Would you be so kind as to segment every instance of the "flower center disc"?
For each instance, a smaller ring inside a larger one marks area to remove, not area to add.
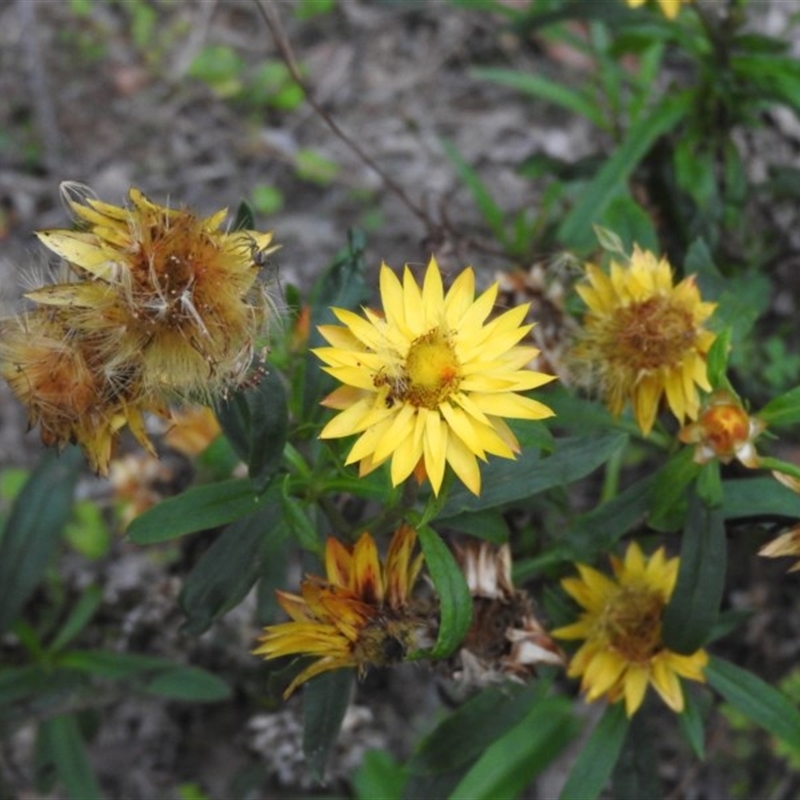
[[[632,303],[618,312],[613,339],[615,343],[615,360],[633,366],[638,370],[653,370],[680,362],[685,353],[693,347],[696,337],[696,331],[691,314],[685,309],[675,305],[667,298],[658,296],[639,303]]]
[[[438,327],[412,341],[405,363],[405,371],[408,383],[403,399],[414,406],[434,409],[445,399],[458,388],[461,380],[459,363],[451,343],[447,337]]]
[[[601,622],[604,631],[611,647],[619,652],[627,660],[634,663],[645,663],[661,649],[661,622],[664,605],[664,600],[660,593],[643,586],[627,586],[622,588],[609,604]]]

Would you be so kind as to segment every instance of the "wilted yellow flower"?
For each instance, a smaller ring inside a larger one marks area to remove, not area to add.
[[[408,653],[433,643],[428,640],[430,623],[415,612],[412,602],[411,593],[422,566],[423,554],[413,555],[417,532],[404,524],[394,534],[384,564],[380,561],[374,539],[367,533],[363,534],[351,550],[332,537],[326,542],[326,579],[310,576],[302,582],[299,595],[277,591],[278,602],[293,621],[266,627],[254,653],[269,659],[290,655],[308,656],[316,659],[296,676],[284,693],[286,698],[300,685],[320,673],[345,667],[356,667],[361,675],[369,665],[386,666],[400,662]]]
[[[62,447],[71,442],[81,446],[92,468],[103,475],[107,473],[113,440],[127,423],[138,442],[151,453],[155,453],[145,431],[143,412],[147,410],[166,415],[166,409],[154,399],[147,399],[142,392],[140,376],[131,365],[106,363],[101,344],[93,337],[82,337],[72,330],[61,310],[38,308],[6,324],[0,334],[0,373],[27,410],[30,428],[39,425],[42,441],[47,445]]]
[[[678,14],[682,4],[691,2],[691,0],[658,0],[659,5],[664,15],[673,20]],[[647,0],[625,0],[630,7],[638,7],[644,4]]]
[[[359,462],[362,476],[391,458],[391,479],[395,486],[420,467],[428,477],[435,493],[440,491],[446,463],[475,495],[480,492],[480,473],[477,461],[490,454],[512,459],[520,446],[503,418],[542,419],[553,414],[544,404],[519,394],[551,381],[553,377],[524,368],[538,352],[535,348],[516,345],[533,326],[521,324],[528,308],[523,304],[486,323],[497,295],[496,283],[476,299],[473,269],[463,270],[445,295],[437,262],[431,257],[421,290],[407,266],[402,283],[385,264],[381,267],[380,284],[384,315],[364,308],[365,318],[344,309],[332,309],[343,326],[321,325],[320,332],[332,346],[313,351],[326,363],[325,370],[344,385],[329,395],[322,403],[341,412],[325,426],[320,436],[331,439],[360,433],[347,458],[347,464]]]
[[[241,230],[228,233],[221,229],[228,211],[224,209],[204,219],[187,210],[166,208],[150,201],[137,189],[129,190],[130,207],[119,207],[99,201],[85,187],[64,183],[62,193],[79,226],[79,230],[51,230],[38,233],[44,244],[67,261],[79,280],[33,290],[25,296],[43,305],[68,309],[71,327],[102,339],[106,364],[137,364],[144,392],[170,396],[207,398],[241,382],[250,365],[256,343],[266,321],[268,305],[266,294],[257,280],[264,255],[273,251],[272,234]]]
[[[590,703],[605,695],[611,703],[624,699],[628,718],[641,706],[648,684],[652,684],[667,705],[675,712],[683,711],[684,699],[679,676],[704,682],[703,670],[709,659],[702,649],[688,656],[669,651],[661,640],[663,612],[674,590],[679,562],[678,558],[666,559],[662,547],[647,559],[635,541],[629,545],[623,561],[612,556],[613,580],[587,565],[577,564],[580,578],[566,578],[562,582],[565,591],[585,609],[577,622],[553,631],[553,635],[560,638],[585,640],[571,660],[568,670],[569,677],[582,677],[582,689]]]
[[[757,417],[750,416],[736,397],[724,390],[716,392],[707,399],[697,421],[683,428],[679,434],[679,439],[684,443],[696,445],[694,459],[698,464],[703,464],[715,458],[726,464],[735,458],[745,466],[751,468],[759,468],[759,458],[753,441],[766,429],[766,423]]]
[[[597,383],[611,412],[617,416],[630,400],[638,425],[646,435],[651,430],[662,398],[666,394],[667,404],[680,422],[697,417],[700,405],[699,388],[711,391],[707,376],[706,355],[716,336],[704,328],[704,324],[714,311],[715,303],[703,302],[693,276],[689,276],[674,287],[670,265],[665,258],[658,260],[653,253],[636,248],[627,266],[612,261],[610,276],[591,264],[587,265],[588,282],[575,288],[588,307],[574,355],[578,365],[586,366],[593,381]]]

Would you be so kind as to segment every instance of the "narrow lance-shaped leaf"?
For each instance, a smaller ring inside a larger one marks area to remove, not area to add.
[[[514,800],[531,780],[546,769],[575,735],[579,726],[571,711],[571,704],[565,697],[547,697],[532,707],[524,719],[507,733],[490,744],[452,792],[451,797],[475,800]]]
[[[280,377],[275,371],[269,371],[259,380],[258,385],[239,390],[226,399],[218,402],[215,409],[222,428],[239,456],[247,463],[249,475],[257,491],[262,491],[281,465],[288,429],[288,413],[286,392]]]
[[[440,606],[440,621],[437,642],[429,655],[433,658],[443,658],[453,652],[462,642],[472,621],[472,598],[464,576],[453,555],[436,532],[425,525],[417,531],[427,566],[439,598]]]
[[[171,540],[192,532],[209,529],[229,523],[257,511],[263,502],[262,496],[255,492],[250,479],[232,479],[194,487],[175,497],[166,499],[132,521],[127,531],[128,537],[137,544],[152,544]]]
[[[303,752],[312,774],[317,781],[323,781],[326,766],[331,749],[334,745],[351,698],[353,678],[353,671],[349,669],[341,669],[321,674],[307,684],[304,690],[304,717]]]
[[[68,447],[60,456],[52,451],[48,452],[31,475],[12,506],[0,543],[0,635],[8,629],[39,582],[57,545],[61,534],[70,517],[73,501],[74,488],[78,478],[82,455],[76,447]]]
[[[606,162],[586,188],[577,204],[564,220],[558,231],[558,239],[569,247],[591,247],[591,224],[599,218],[608,204],[624,187],[628,178],[657,139],[674,128],[685,116],[690,107],[691,97],[689,93],[668,95],[645,117],[631,127],[622,143]]]
[[[625,713],[624,703],[615,703],[607,707],[601,719],[582,748],[571,770],[558,800],[593,800],[598,797],[609,779],[620,755],[629,727],[629,721]]]
[[[704,672],[710,685],[745,716],[791,746],[796,752],[800,752],[800,712],[792,701],[784,695],[748,671],[722,659],[713,657]]]
[[[187,618],[183,628],[186,633],[196,636],[207,630],[214,620],[240,603],[263,572],[262,556],[266,541],[277,525],[281,524],[280,513],[279,487],[274,485],[267,492],[259,511],[235,522],[223,531],[195,565],[187,577],[179,596],[179,603]]]
[[[42,734],[48,754],[52,760],[59,778],[65,787],[67,795],[71,800],[99,800],[102,796],[95,777],[90,766],[85,746],[76,719],[71,715],[64,715],[47,720],[42,723]]]
[[[695,652],[707,641],[718,616],[724,585],[727,547],[723,515],[721,507],[709,508],[693,491],[690,496],[686,523],[683,534],[677,583],[664,615],[663,638],[667,647],[675,652],[688,655]]]

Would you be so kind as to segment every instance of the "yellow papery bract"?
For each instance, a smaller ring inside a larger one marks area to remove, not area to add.
[[[321,439],[361,434],[349,452],[345,463],[359,463],[362,475],[391,459],[390,476],[395,486],[413,474],[425,474],[438,495],[447,464],[476,495],[480,492],[480,474],[476,457],[485,460],[487,453],[512,459],[520,446],[502,418],[542,419],[553,415],[546,405],[518,394],[549,382],[554,377],[524,369],[539,350],[518,344],[533,327],[524,323],[527,306],[510,309],[486,324],[497,297],[497,283],[475,298],[474,272],[469,268],[460,273],[446,293],[436,260],[430,259],[421,289],[407,266],[400,280],[386,265],[382,265],[379,282],[384,315],[366,309],[363,316],[341,309],[332,309],[344,327],[321,326],[319,331],[331,346],[315,349],[315,354],[324,362],[326,371],[348,387],[364,394],[333,392],[324,404],[341,412],[322,429]]]

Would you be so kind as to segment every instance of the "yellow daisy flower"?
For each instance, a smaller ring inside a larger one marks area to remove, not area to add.
[[[613,579],[586,565],[578,564],[579,578],[567,578],[562,581],[563,588],[584,610],[577,622],[553,631],[554,636],[564,639],[585,639],[584,643],[572,658],[568,670],[569,677],[582,677],[582,689],[590,703],[605,695],[610,702],[624,701],[628,718],[641,706],[648,684],[652,685],[667,705],[675,712],[681,712],[685,704],[679,677],[704,682],[703,669],[709,661],[704,649],[687,656],[674,653],[665,647],[661,638],[663,612],[673,592],[677,576],[679,558],[666,559],[663,547],[646,559],[636,542],[629,544],[623,561],[612,556]]]
[[[360,433],[345,463],[359,462],[362,476],[390,459],[392,485],[399,484],[415,471],[428,477],[435,493],[440,491],[446,463],[472,492],[478,495],[481,483],[477,459],[486,460],[487,453],[511,459],[519,450],[518,442],[503,418],[543,419],[554,413],[544,404],[519,394],[553,380],[553,376],[524,369],[539,350],[517,344],[533,327],[522,324],[529,306],[515,308],[486,323],[499,289],[496,283],[476,299],[474,270],[465,268],[445,295],[437,262],[431,257],[421,289],[406,266],[402,283],[385,263],[380,270],[380,286],[384,315],[364,308],[365,318],[344,309],[332,309],[343,326],[321,325],[320,332],[331,346],[313,351],[327,365],[324,369],[343,384],[322,402],[341,412],[322,429],[321,438],[336,438]]]
[[[587,282],[575,288],[588,307],[574,355],[578,365],[586,367],[593,381],[599,384],[611,413],[619,415],[628,401],[632,403],[634,415],[641,430],[646,434],[652,429],[661,399],[665,395],[669,407],[681,423],[687,418],[696,419],[700,406],[699,388],[711,391],[707,376],[706,356],[716,336],[704,328],[704,324],[714,311],[716,304],[703,302],[693,276],[689,276],[674,287],[670,266],[665,258],[657,259],[653,253],[636,248],[627,267],[612,261],[610,276],[591,264],[587,265]]]
[[[658,3],[664,15],[670,19],[674,19],[678,14],[682,4],[691,2],[691,0],[658,0]],[[644,4],[647,0],[625,0],[630,7],[638,7]]]
[[[417,532],[404,524],[394,534],[384,564],[380,561],[374,539],[367,533],[363,533],[353,548],[348,548],[332,537],[327,540],[325,563],[327,579],[309,576],[301,584],[300,595],[277,591],[278,602],[293,621],[266,627],[254,653],[269,659],[290,655],[308,656],[316,659],[296,676],[284,693],[286,698],[300,685],[320,673],[345,667],[356,667],[361,676],[369,665],[384,666],[399,662],[410,652],[431,645],[429,623],[415,612],[411,599],[411,593],[423,563],[423,554],[413,555]]]
[[[228,211],[224,209],[204,219],[186,210],[166,208],[153,203],[134,187],[129,192],[130,207],[119,207],[99,201],[86,188],[67,183],[61,187],[66,202],[75,217],[80,230],[51,230],[38,233],[42,242],[69,263],[79,280],[50,286],[27,293],[27,297],[46,306],[68,308],[72,328],[104,337],[107,363],[138,363],[145,392],[162,393],[182,399],[194,396],[206,399],[241,381],[250,366],[257,338],[267,318],[267,297],[257,280],[264,256],[277,248],[271,246],[272,234],[241,230],[228,233],[221,229]]]

